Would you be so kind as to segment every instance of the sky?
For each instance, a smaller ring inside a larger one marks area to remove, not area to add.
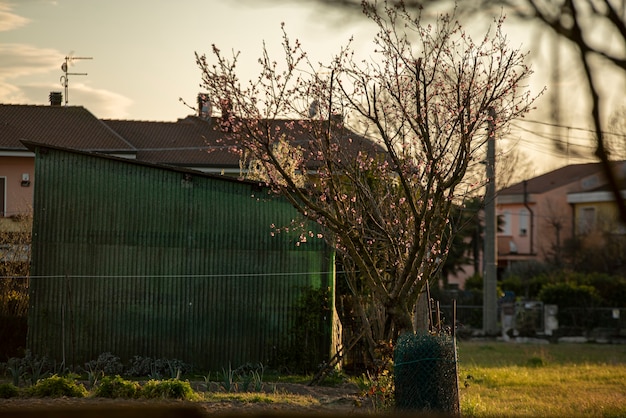
[[[314,58],[327,61],[336,50],[333,46],[345,43],[363,25],[356,22],[342,26],[336,18],[329,18],[310,7],[280,4],[256,0],[105,0],[0,0],[0,102],[7,104],[48,104],[49,91],[64,91],[60,78],[63,74],[61,67],[66,56],[94,58],[89,60],[75,59],[67,72],[88,75],[69,75],[68,105],[82,105],[100,118],[169,121],[184,117],[192,112],[179,98],[193,106],[200,91],[201,74],[193,53],[210,54],[213,43],[223,51],[241,51],[242,66],[248,69],[252,79],[264,40],[271,48],[280,46],[281,22],[285,22],[290,36],[301,39]]]
[[[65,91],[60,79],[63,74],[61,67],[67,55],[75,58],[70,65],[68,104],[83,106],[98,118],[161,121],[175,121],[194,112],[178,99],[195,106],[197,94],[202,91],[200,70],[195,61],[194,52],[210,55],[213,43],[223,51],[241,51],[240,66],[244,71],[241,78],[253,79],[259,67],[256,63],[264,42],[272,54],[279,54],[282,21],[290,37],[299,39],[313,61],[327,61],[353,36],[356,50],[367,54],[372,48],[374,29],[371,23],[328,8],[315,7],[313,2],[276,0],[0,0],[0,104],[49,104],[48,94],[52,91]],[[524,149],[539,166],[536,174],[577,160],[554,149],[555,129],[543,123],[549,122],[548,96],[538,100],[539,109],[527,117],[541,123],[517,124],[509,134],[510,143]],[[513,47],[532,48],[534,74],[529,87],[536,93],[543,88],[554,89],[545,65],[553,58],[547,35],[527,24],[523,26],[507,21],[506,26]],[[562,113],[564,126],[588,128],[580,114],[586,111],[584,106],[572,98],[581,81],[580,73],[568,67],[560,81],[564,101],[572,106]],[[562,128],[557,135],[568,135],[567,142],[586,141],[588,132]],[[613,92],[625,91],[622,79],[619,84],[610,86]],[[474,20],[470,27],[480,29]]]

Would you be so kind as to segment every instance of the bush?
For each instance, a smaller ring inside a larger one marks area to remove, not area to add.
[[[100,354],[97,360],[92,360],[85,364],[85,370],[86,370],[92,373],[97,374],[100,372],[107,375],[116,375],[122,373],[124,369],[124,366],[118,357],[109,352],[104,353]]]
[[[126,372],[127,375],[137,377],[147,376],[152,379],[160,379],[161,377],[168,376],[174,378],[191,372],[192,368],[189,364],[177,359],[165,359],[167,358],[156,359],[136,355],[131,359],[128,370]]]
[[[513,291],[516,297],[521,297],[527,300],[533,300],[537,298],[540,291],[547,284],[556,282],[559,280],[553,275],[542,274],[530,277],[522,276],[510,275],[499,284],[503,291]]]
[[[19,390],[15,385],[8,383],[3,383],[1,384],[0,385],[0,399],[6,399],[15,397],[19,396]]]
[[[27,389],[27,394],[31,396],[38,397],[76,397],[81,398],[86,396],[88,392],[82,384],[78,384],[72,377],[62,377],[55,375],[40,380],[33,386]]]
[[[138,382],[126,380],[117,375],[118,376],[112,377],[108,376],[103,378],[100,383],[95,389],[94,396],[105,398],[125,398],[130,399],[138,397],[141,391],[141,387]]]
[[[626,298],[626,278],[619,276],[612,276],[607,274],[597,273],[586,274],[588,275],[579,274],[575,275],[578,283],[590,286],[596,289],[601,299],[601,305],[605,307],[622,307]]]
[[[570,282],[563,282],[561,283],[548,284],[544,286],[539,294],[539,299],[546,304],[550,304],[559,305],[558,318],[560,326],[570,326],[586,328],[594,327],[593,318],[588,309],[598,305],[601,299],[594,287]]]
[[[141,396],[150,399],[170,399],[193,400],[196,396],[188,381],[183,381],[176,379],[171,379],[167,380],[149,380],[144,386],[141,391]]]
[[[539,299],[546,304],[552,304],[557,305],[561,308],[568,308],[575,307],[588,308],[597,305],[601,299],[597,291],[594,287],[570,282],[561,282],[563,283],[545,284],[539,293]]]

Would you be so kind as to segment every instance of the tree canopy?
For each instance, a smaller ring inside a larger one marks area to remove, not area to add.
[[[487,121],[499,129],[529,111],[534,100],[524,88],[531,72],[520,49],[511,48],[501,28],[505,17],[499,17],[482,39],[474,41],[452,15],[441,14],[434,25],[422,24],[420,13],[414,15],[401,4],[362,2],[362,12],[378,29],[371,58],[359,59],[349,43],[341,48],[329,63],[312,65],[301,42],[291,40],[283,26],[283,59],[276,61],[262,48],[258,78],[248,82],[238,79],[238,53],[226,57],[215,45],[211,56],[197,55],[204,85],[215,109],[220,109],[220,122],[226,138],[243,158],[254,162],[255,170],[276,192],[287,196],[303,217],[321,224],[325,238],[339,254],[369,346],[396,338],[401,332],[423,327],[415,307],[427,281],[435,276],[447,254],[451,231],[450,212],[453,203],[461,204],[468,191],[482,186],[481,181],[468,181],[468,172],[482,160],[482,148],[487,138]],[[303,232],[302,241],[319,238]],[[361,140],[368,137],[370,146]]]

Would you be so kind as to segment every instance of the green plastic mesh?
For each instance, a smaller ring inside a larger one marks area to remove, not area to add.
[[[421,334],[404,334],[398,338],[394,352],[395,403],[398,410],[427,411],[455,414],[459,413],[458,385],[456,363],[455,346],[450,336],[435,336],[425,333]]]

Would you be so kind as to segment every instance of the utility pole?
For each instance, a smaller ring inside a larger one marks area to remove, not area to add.
[[[485,262],[483,280],[483,331],[485,335],[494,335],[498,333],[497,321],[498,317],[497,306],[497,275],[496,218],[495,205],[496,207],[495,181],[496,177],[495,166],[495,110],[491,106],[488,111],[489,115],[488,128],[487,151],[486,171],[487,181],[485,199],[485,238],[484,249],[485,253],[484,258]]]

